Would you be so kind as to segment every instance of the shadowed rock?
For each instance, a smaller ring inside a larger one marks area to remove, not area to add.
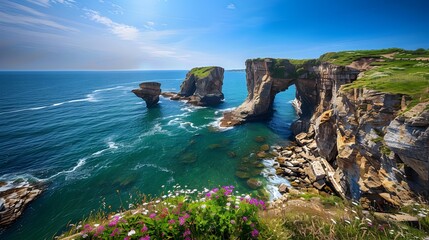
[[[139,85],[141,87],[138,89],[133,89],[132,91],[136,96],[141,98],[146,102],[147,108],[155,107],[159,100],[159,95],[161,94],[161,90],[160,88],[161,84],[157,82],[144,82]]]
[[[191,104],[202,106],[211,106],[219,104],[224,98],[222,91],[223,80],[224,76],[224,69],[220,67],[201,67],[199,68],[194,68],[188,72],[185,79],[180,87],[180,92],[176,94],[171,92],[162,93],[162,96],[169,98],[172,100],[184,100]]]

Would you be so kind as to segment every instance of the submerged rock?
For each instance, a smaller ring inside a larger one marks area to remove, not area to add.
[[[247,184],[250,188],[254,189],[258,189],[258,188],[262,187],[262,182],[257,179],[253,178],[251,178],[247,180]]]
[[[144,82],[139,85],[141,87],[138,89],[133,89],[132,92],[138,97],[142,98],[146,103],[147,108],[151,108],[155,106],[157,104],[159,100],[159,96],[161,93],[161,87],[160,89],[161,84],[157,82]]]

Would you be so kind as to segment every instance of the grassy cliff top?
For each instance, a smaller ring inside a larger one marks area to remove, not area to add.
[[[208,77],[210,73],[216,66],[208,66],[206,67],[198,67],[191,69],[190,74],[194,74],[194,76],[201,79],[202,78]]]
[[[326,61],[340,65],[348,65],[355,61],[360,61],[365,62],[369,65],[369,69],[362,74],[356,81],[343,87],[344,90],[356,88],[366,88],[388,93],[409,95],[412,99],[411,105],[415,105],[419,102],[424,102],[429,101],[429,50],[419,49],[413,51],[393,48],[394,49],[371,50],[351,51],[325,54],[320,57],[321,61]]]

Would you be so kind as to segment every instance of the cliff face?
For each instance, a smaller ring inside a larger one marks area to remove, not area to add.
[[[222,91],[223,80],[224,76],[224,69],[220,67],[204,67],[202,68],[195,68],[188,72],[185,79],[181,85],[180,91],[177,96],[188,98],[189,103],[202,106],[219,104],[224,98]]]
[[[429,189],[429,112],[428,103],[418,105],[404,114],[400,114],[406,107],[405,103],[407,99],[405,95],[383,93],[363,88],[345,91],[341,86],[357,79],[360,70],[354,68],[334,65],[329,63],[293,64],[286,60],[276,61],[271,59],[261,60],[246,60],[246,76],[248,96],[245,102],[235,110],[224,115],[221,126],[230,126],[265,117],[270,111],[275,94],[286,89],[292,84],[296,84],[296,97],[294,104],[300,117],[293,125],[292,129],[295,135],[304,132],[308,132],[304,136],[313,136],[305,141],[316,142],[311,154],[325,167],[326,179],[335,189],[341,195],[360,201],[365,207],[396,206],[412,201],[414,191],[425,195]],[[304,145],[297,140],[299,146]]]
[[[314,126],[318,153],[334,167],[337,179],[347,196],[359,201],[366,207],[372,206],[377,208],[388,205],[398,206],[412,201],[413,190],[421,194],[428,194],[421,190],[428,189],[429,151],[429,111],[425,110],[427,103],[422,106],[416,106],[417,110],[412,110],[399,117],[400,112],[406,108],[404,95],[383,93],[366,89],[357,89],[346,91],[340,89],[341,85],[354,80],[354,73],[350,74],[346,68],[339,68],[331,65],[321,66],[319,67],[321,75],[317,82],[318,102],[310,120],[305,124]],[[308,104],[303,101],[302,106]]]

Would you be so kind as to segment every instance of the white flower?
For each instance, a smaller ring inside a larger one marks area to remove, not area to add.
[[[244,198],[247,200],[250,200],[252,198],[248,195],[247,194]]]
[[[100,226],[100,224],[94,224],[94,227],[96,227]]]
[[[128,236],[131,236],[135,234],[137,232],[134,230],[135,229],[131,230],[128,232]]]
[[[155,203],[159,203],[160,201],[161,200],[156,200]]]
[[[206,207],[206,205],[204,204],[200,206],[202,207],[200,208],[205,209]]]
[[[350,224],[352,223],[348,220],[345,220],[346,223]]]
[[[163,195],[162,198],[164,199],[168,196],[165,195]]]
[[[84,234],[83,233],[82,238],[84,238],[88,237],[88,234]]]
[[[331,219],[332,223],[334,224],[338,223],[333,219]]]
[[[228,202],[225,204],[229,207],[231,204],[232,203]]]

